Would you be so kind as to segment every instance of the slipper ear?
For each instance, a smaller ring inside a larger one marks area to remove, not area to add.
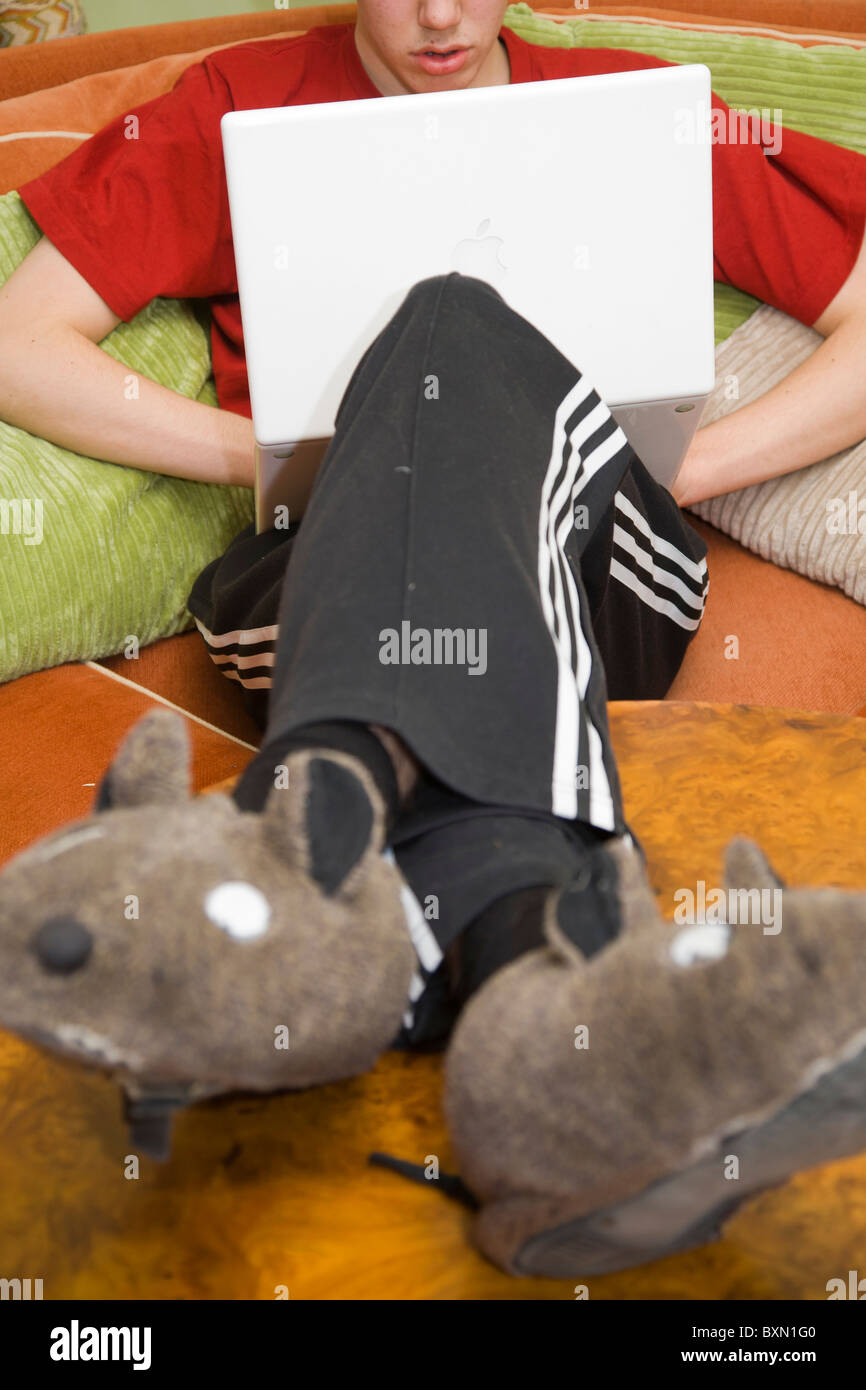
[[[640,852],[628,838],[612,837],[595,848],[583,870],[559,892],[551,891],[546,902],[543,921],[547,941],[557,954],[575,964],[583,965],[618,935],[628,935],[660,926],[662,919],[644,869],[644,861]]]
[[[124,807],[175,804],[189,798],[189,779],[190,747],[185,721],[180,715],[166,709],[157,708],[143,717],[126,736],[103,778],[96,795],[94,809],[98,812]]]
[[[724,875],[726,888],[783,888],[787,885],[775,872],[761,849],[754,841],[742,836],[737,836],[730,841],[726,849]]]
[[[618,836],[605,842],[603,852],[613,863],[616,880],[615,888],[619,901],[623,933],[632,932],[649,927],[657,927],[662,919],[645,870],[643,858],[635,846],[624,837]]]
[[[357,889],[374,855],[380,855],[385,843],[385,808],[373,778],[357,760],[334,751],[321,754],[304,752],[289,758],[287,787],[276,786],[269,794],[262,816],[264,833],[275,851],[315,880],[327,895],[351,896]]]

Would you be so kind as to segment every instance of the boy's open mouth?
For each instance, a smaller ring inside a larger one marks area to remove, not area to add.
[[[469,49],[459,46],[453,46],[449,48],[433,48],[416,51],[413,55],[420,66],[430,73],[448,73],[456,70],[463,65],[468,54]]]

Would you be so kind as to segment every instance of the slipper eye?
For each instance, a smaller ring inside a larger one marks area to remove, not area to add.
[[[240,941],[255,939],[267,931],[271,910],[268,901],[256,887],[243,881],[227,881],[209,891],[204,900],[204,910],[209,919],[234,939]]]
[[[671,958],[678,966],[687,967],[701,962],[719,959],[726,954],[730,941],[730,926],[720,922],[719,924],[700,924],[687,927],[674,938],[669,949]]]
[[[63,975],[72,973],[85,965],[92,951],[93,939],[90,932],[72,915],[63,915],[46,920],[31,938],[31,947],[43,968],[50,972]]]

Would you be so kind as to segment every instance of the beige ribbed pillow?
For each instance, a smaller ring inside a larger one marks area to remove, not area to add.
[[[696,504],[689,510],[767,560],[842,590],[858,602],[866,605],[866,440],[830,458],[789,474]],[[820,333],[766,303],[716,348],[716,385],[701,419],[701,428],[763,395],[812,354],[822,340]],[[726,393],[735,384],[739,398],[727,400]]]

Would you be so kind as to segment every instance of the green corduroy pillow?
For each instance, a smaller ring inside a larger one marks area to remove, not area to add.
[[[195,577],[253,517],[251,489],[204,484],[89,459],[0,421],[0,682],[69,660],[87,659],[118,652],[134,637],[142,645],[191,626],[186,600]],[[120,323],[100,344],[105,351],[134,371],[193,399],[216,406],[208,334],[191,301],[156,298],[128,324]],[[5,282],[42,234],[16,190],[0,197],[0,283]]]

